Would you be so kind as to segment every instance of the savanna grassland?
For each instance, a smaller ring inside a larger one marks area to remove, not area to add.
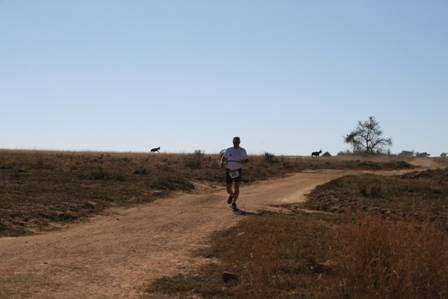
[[[343,214],[367,213],[391,220],[407,220],[433,224],[448,232],[448,169],[436,169],[409,173],[399,176],[384,176],[369,174],[343,177],[318,187],[310,194],[309,199],[304,206],[310,209]]]
[[[36,230],[51,228],[53,224],[75,221],[98,213],[111,206],[123,206],[149,202],[163,197],[174,191],[194,192],[198,186],[205,183],[209,187],[222,185],[225,176],[219,165],[217,155],[207,155],[201,152],[190,154],[157,154],[68,152],[22,151],[0,150],[0,236],[16,236],[31,233]],[[413,166],[405,162],[392,158],[373,161],[363,158],[329,158],[313,159],[306,157],[297,157],[253,156],[244,174],[244,181],[248,183],[310,169],[356,169],[375,170],[406,169]]]
[[[160,279],[148,287],[147,292],[173,295],[190,296],[199,295],[206,298],[448,298],[448,169],[435,169],[392,176],[382,176],[370,174],[350,175],[332,181],[316,188],[305,203],[286,206],[292,214],[270,214],[248,218],[240,222],[237,226],[213,235],[210,247],[197,253],[201,256],[214,259],[216,263],[203,267],[199,272]],[[222,273],[229,271],[237,278],[227,283],[223,282]],[[313,212],[304,213],[304,208]]]

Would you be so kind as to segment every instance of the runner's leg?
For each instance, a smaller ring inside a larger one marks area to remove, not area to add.
[[[228,182],[227,187],[227,192],[229,195],[229,196],[234,194],[233,188],[231,187],[233,187],[233,183],[231,183],[229,184]]]
[[[239,196],[240,192],[240,182],[234,182],[234,197],[233,201],[235,204]]]
[[[227,171],[226,178],[226,186],[227,192],[229,195],[227,202],[229,204],[231,204],[233,200],[233,193],[234,195],[233,186],[233,181],[230,177]]]

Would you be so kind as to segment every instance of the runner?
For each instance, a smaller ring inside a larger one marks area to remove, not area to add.
[[[243,165],[249,161],[246,150],[240,146],[241,141],[239,137],[234,137],[233,142],[234,146],[226,150],[223,155],[221,159],[221,168],[225,165],[226,169],[226,175],[227,191],[229,195],[227,203],[231,204],[232,210],[237,211],[238,209],[236,203],[239,196],[240,190],[240,185],[242,177],[242,171]]]

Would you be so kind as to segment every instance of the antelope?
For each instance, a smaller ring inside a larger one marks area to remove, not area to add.
[[[159,147],[157,148],[153,148],[149,151],[151,151],[151,153],[155,153],[160,151],[161,148]]]
[[[319,157],[321,155],[322,151],[321,149],[320,151],[316,152],[312,152],[311,156],[314,157]]]

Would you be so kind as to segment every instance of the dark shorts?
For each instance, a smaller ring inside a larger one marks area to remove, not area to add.
[[[238,183],[240,183],[242,178],[242,169],[237,170],[239,173],[239,177],[235,178],[231,178],[229,174],[230,170],[227,169],[226,172],[226,182],[227,184],[231,184],[235,182]]]

